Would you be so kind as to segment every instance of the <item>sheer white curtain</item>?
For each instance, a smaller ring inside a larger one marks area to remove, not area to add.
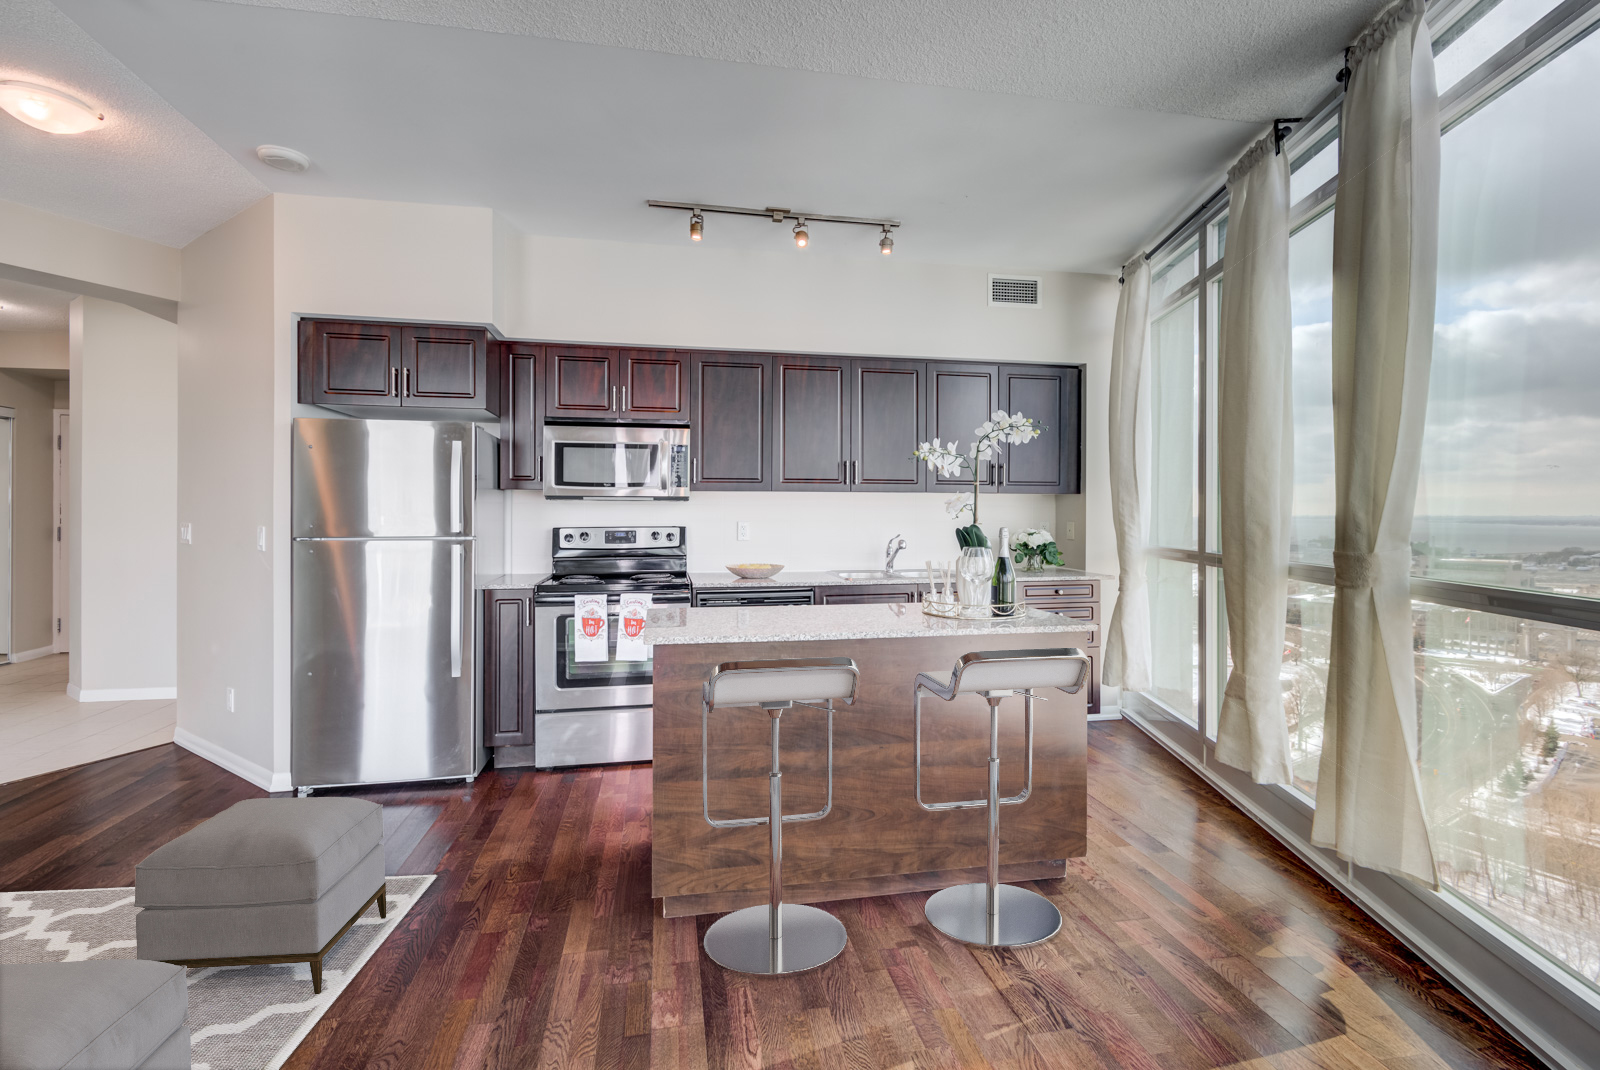
[[[1250,149],[1229,172],[1229,227],[1220,302],[1218,408],[1218,491],[1223,584],[1232,664],[1218,718],[1217,760],[1249,772],[1257,783],[1289,784],[1293,778],[1281,680],[1285,633],[1293,476],[1293,436],[1290,379],[1292,332],[1288,274],[1290,165],[1270,134]]]
[[[1422,0],[1403,0],[1380,16],[1355,44],[1341,118],[1339,186],[1335,211],[1332,338],[1336,494],[1334,607],[1326,713],[1312,841],[1355,863],[1437,884],[1417,764],[1418,730],[1409,582],[1410,540],[1428,384],[1435,300],[1439,172],[1439,124],[1432,56]]]
[[[1109,452],[1113,522],[1119,561],[1119,593],[1106,638],[1102,682],[1133,692],[1151,689],[1150,612],[1145,569],[1146,483],[1140,468],[1147,463],[1140,441],[1149,438],[1141,417],[1147,404],[1147,339],[1150,275],[1147,262],[1140,256],[1125,267],[1114,328],[1109,407]]]

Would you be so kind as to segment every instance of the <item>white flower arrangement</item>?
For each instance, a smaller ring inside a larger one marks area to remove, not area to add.
[[[1063,561],[1053,535],[1046,529],[1027,529],[1013,537],[1013,545],[1016,555],[1023,559],[1023,567],[1036,568],[1042,564],[1061,565]]]
[[[993,459],[997,445],[1004,443],[1016,445],[1025,444],[1040,436],[1042,428],[1019,412],[1012,415],[998,409],[975,430],[975,438],[963,454],[955,440],[942,444],[938,438],[921,443],[913,456],[926,462],[930,470],[947,479],[962,476],[963,469],[970,470],[973,488],[946,501],[946,511],[954,518],[958,518],[970,508],[973,522],[957,531],[958,542],[963,546],[987,546],[988,542],[978,525],[978,495],[980,488],[978,462]]]

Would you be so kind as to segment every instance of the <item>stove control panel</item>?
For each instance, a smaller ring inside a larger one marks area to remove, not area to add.
[[[685,537],[685,528],[681,526],[661,527],[607,527],[555,528],[552,533],[554,549],[558,552],[564,550],[598,550],[621,554],[644,549],[682,549]]]

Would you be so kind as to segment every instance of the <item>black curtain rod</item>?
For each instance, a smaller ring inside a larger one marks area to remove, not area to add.
[[[1206,211],[1217,198],[1226,193],[1228,186],[1224,184],[1204,201],[1188,216],[1174,227],[1153,247],[1143,255],[1143,260],[1148,261],[1165,246],[1181,233],[1197,218]]]

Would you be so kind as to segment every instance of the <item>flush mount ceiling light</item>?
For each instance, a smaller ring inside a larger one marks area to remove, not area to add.
[[[308,156],[296,150],[282,146],[268,144],[259,146],[255,153],[258,159],[269,167],[289,173],[302,173],[308,169],[311,162]]]
[[[20,81],[0,80],[0,107],[20,121],[42,131],[59,134],[72,134],[85,132],[100,127],[104,121],[104,115],[76,97],[49,87]]]
[[[793,234],[796,247],[805,248],[809,243],[809,225],[816,221],[869,226],[881,229],[879,245],[881,254],[890,255],[893,247],[892,230],[902,225],[899,220],[848,216],[796,211],[780,207],[752,208],[684,202],[648,200],[647,206],[686,211],[690,212],[690,239],[697,242],[703,240],[703,213],[714,213],[766,217],[777,223],[794,220]]]

